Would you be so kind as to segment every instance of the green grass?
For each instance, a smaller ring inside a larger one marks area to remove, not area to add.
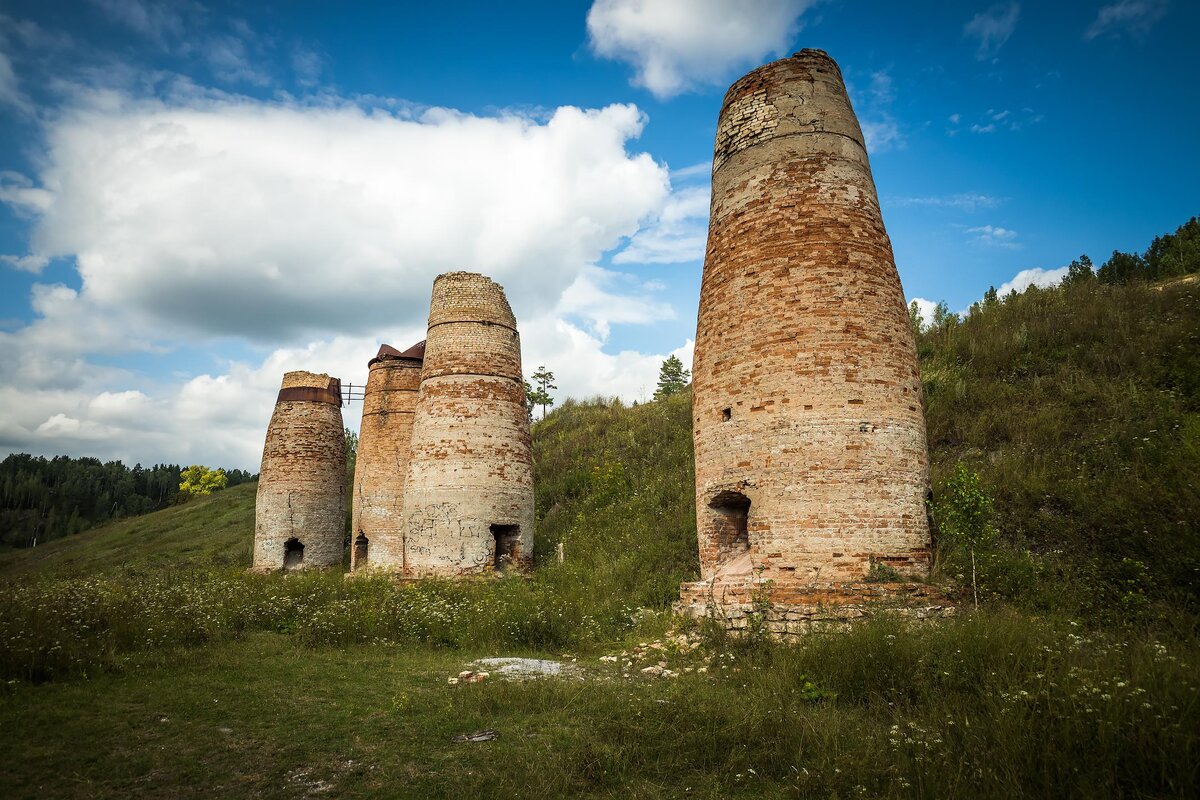
[[[497,652],[378,644],[309,648],[285,634],[256,633],[187,652],[169,663],[131,663],[126,670],[83,681],[14,686],[0,698],[0,729],[14,731],[0,773],[8,797],[299,797],[323,794],[339,797],[917,797],[1188,797],[1198,788],[1195,729],[1200,725],[1194,647],[1071,633],[1047,622],[999,613],[913,629],[885,622],[864,625],[849,634],[815,636],[800,649],[715,640],[699,651],[664,656],[677,669],[705,667],[673,679],[643,677],[635,664],[628,678],[592,654],[579,657],[583,678],[449,686],[446,681],[476,657]],[[453,735],[492,727],[501,738],[482,744],[451,744]],[[613,653],[632,645],[611,642]]]
[[[254,507],[257,482],[251,482],[157,512],[124,519],[69,537],[55,540],[31,549],[0,548],[0,579],[11,579],[23,576],[65,575],[120,571],[157,571],[167,569],[221,565],[249,567],[254,525]]]

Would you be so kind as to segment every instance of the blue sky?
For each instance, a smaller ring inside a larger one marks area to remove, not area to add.
[[[464,4],[222,3],[197,0],[0,0],[0,450],[256,467],[265,425],[282,371],[315,368],[359,383],[380,341],[404,347],[421,338],[432,277],[451,268],[482,270],[505,285],[520,321],[527,372],[544,362],[559,375],[559,395],[646,397],[667,354],[690,360],[707,217],[709,161],[720,98],[730,82],[754,66],[805,47],[825,48],[840,63],[868,139],[874,174],[906,294],[962,310],[992,286],[1053,282],[1081,251],[1100,263],[1113,249],[1135,250],[1194,215],[1200,167],[1193,155],[1198,116],[1200,6],[1178,0],[1096,0],[1056,3],[643,0]]]

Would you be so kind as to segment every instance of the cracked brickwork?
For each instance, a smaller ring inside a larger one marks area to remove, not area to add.
[[[530,421],[526,410],[517,325],[502,288],[484,276],[461,271],[440,275],[434,283],[422,377],[413,419],[411,445],[403,502],[405,523],[404,574],[411,577],[456,575],[489,572],[496,564],[498,542],[506,564],[525,569],[532,562],[534,513]]]
[[[346,506],[345,487],[345,442],[341,411],[340,383],[327,375],[294,370],[285,374],[266,437],[257,492],[253,569],[265,572],[284,568],[299,569],[341,566]],[[294,543],[288,557],[288,543],[292,540],[303,546],[302,559]]]
[[[741,594],[756,581],[786,595],[790,588],[860,582],[877,562],[912,580],[928,574],[930,539],[925,503],[929,482],[925,428],[914,338],[872,178],[863,137],[836,64],[824,52],[808,50],[757,69],[735,83],[725,97],[716,139],[709,236],[704,266],[693,369],[693,414],[701,583],[684,589],[683,606],[694,605],[718,587]]]
[[[421,377],[421,358],[386,352],[387,348],[369,362],[369,374],[365,389],[354,480],[353,518],[351,532],[351,571],[367,568],[403,572],[404,544],[403,492],[408,468],[413,420]]]

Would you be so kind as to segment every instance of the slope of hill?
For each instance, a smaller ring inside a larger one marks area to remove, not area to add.
[[[920,350],[936,493],[960,461],[976,471],[994,502],[994,521],[1006,550],[1003,566],[992,578],[993,588],[1008,596],[1077,613],[1146,611],[1157,601],[1196,610],[1200,587],[1200,285],[1188,283],[1108,285],[1086,276],[1060,287],[1027,291],[981,304],[961,321],[953,317],[920,334]]]
[[[124,519],[65,538],[57,539],[32,549],[0,549],[0,577],[8,578],[30,574],[51,575],[111,571],[143,571],[184,566],[207,566],[218,565],[249,566],[254,522],[254,500],[258,482],[251,482],[156,512]]]

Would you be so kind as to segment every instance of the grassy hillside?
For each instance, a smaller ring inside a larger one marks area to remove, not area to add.
[[[979,474],[983,489],[991,496],[1000,548],[988,580],[993,590],[1028,604],[1092,616],[1196,612],[1200,589],[1200,285],[1190,281],[1116,286],[1085,278],[1055,289],[1036,289],[981,305],[961,321],[952,318],[922,333],[919,343],[936,490],[941,490],[959,462]]]
[[[141,572],[182,567],[207,567],[217,565],[249,567],[254,525],[254,505],[257,482],[244,484],[164,510],[121,520],[69,537],[55,540],[31,549],[0,549],[0,579],[35,574],[45,576],[117,571]]]

